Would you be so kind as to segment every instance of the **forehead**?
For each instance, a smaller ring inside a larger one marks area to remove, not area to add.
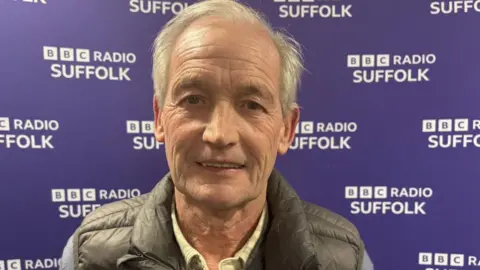
[[[175,44],[172,52],[171,65],[171,70],[178,70],[185,66],[194,62],[212,63],[223,68],[248,70],[250,72],[257,72],[260,77],[269,77],[273,80],[277,81],[280,74],[280,59],[275,45],[266,31],[257,24],[248,23],[237,21],[230,21],[215,17],[205,17],[194,22],[180,35]]]

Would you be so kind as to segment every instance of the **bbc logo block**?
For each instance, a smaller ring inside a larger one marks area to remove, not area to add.
[[[54,61],[77,62],[81,62],[86,63],[90,62],[90,50],[86,49],[79,49],[63,47],[43,46],[43,54],[44,60]]]
[[[464,263],[465,255],[461,254],[436,253],[429,253],[421,252],[420,254],[419,252],[418,263],[419,265],[438,266],[464,267]]]
[[[0,270],[20,270],[22,269],[21,264],[21,260],[19,259],[14,259],[10,260],[0,260]]]
[[[297,124],[295,131],[298,134],[313,134],[314,132],[314,122],[310,121],[302,121]]]
[[[91,202],[96,201],[96,190],[94,189],[53,189],[51,190],[52,202]]]
[[[43,4],[47,4],[46,0],[22,0],[22,2],[30,3],[34,3],[36,4],[40,3]]]
[[[468,119],[426,119],[422,121],[422,132],[426,133],[441,132],[464,132],[469,131],[469,123]]]
[[[368,67],[389,67],[390,65],[390,55],[388,54],[376,54],[378,55],[370,54],[366,54],[362,55],[347,55],[347,67],[353,68]]]
[[[137,134],[141,133],[146,134],[154,134],[154,121],[137,121],[129,120],[126,122],[127,128],[127,133],[132,134]]]
[[[361,187],[353,186],[346,186],[345,189],[345,198],[348,199],[386,199],[387,197],[388,188],[385,186],[359,186]]]
[[[5,117],[0,117],[0,131],[10,131],[10,123],[9,118]]]

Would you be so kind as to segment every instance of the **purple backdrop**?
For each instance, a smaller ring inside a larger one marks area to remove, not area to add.
[[[476,159],[480,145],[480,117],[477,103],[479,82],[480,39],[478,35],[480,1],[417,1],[369,0],[361,2],[349,0],[250,0],[249,4],[265,13],[274,26],[285,28],[304,46],[307,71],[303,77],[299,100],[302,108],[296,141],[287,155],[279,158],[277,166],[286,176],[302,198],[333,210],[350,219],[360,230],[376,269],[403,270],[460,269],[478,269],[480,249],[474,242],[479,236],[480,219],[471,208],[480,202],[476,192],[480,170]],[[168,170],[162,145],[155,145],[151,131],[152,116],[151,43],[164,23],[191,1],[174,2],[141,0],[68,1],[64,0],[2,0],[0,4],[0,214],[3,218],[0,269],[56,269],[64,245],[85,214],[102,204],[148,192]]]

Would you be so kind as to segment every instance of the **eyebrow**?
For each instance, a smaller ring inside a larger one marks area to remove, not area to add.
[[[202,90],[206,90],[208,89],[208,85],[203,81],[205,80],[201,80],[200,76],[192,75],[188,76],[181,77],[179,82],[175,85],[175,89],[174,90],[186,89],[193,88]]]
[[[262,98],[262,99],[266,99],[267,101],[272,103],[274,102],[274,98],[271,92],[265,87],[261,84],[256,83],[252,82],[248,82],[250,83],[245,84],[240,87],[241,90],[239,95],[242,96],[258,96]]]

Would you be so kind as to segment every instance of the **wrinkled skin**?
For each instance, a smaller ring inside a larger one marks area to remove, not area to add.
[[[176,41],[170,62],[168,87],[163,107],[154,99],[155,123],[155,136],[157,141],[165,143],[167,160],[177,193],[185,199],[203,207],[219,211],[240,208],[244,208],[249,204],[257,204],[261,207],[265,201],[267,180],[274,166],[277,154],[285,154],[294,137],[294,130],[299,118],[299,112],[296,108],[283,115],[280,98],[280,59],[275,46],[264,30],[257,25],[226,21],[218,18],[210,17],[198,20],[189,26]],[[198,162],[221,161],[242,165],[241,169],[219,172],[206,170]]]

